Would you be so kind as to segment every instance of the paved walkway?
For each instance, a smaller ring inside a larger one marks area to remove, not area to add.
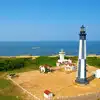
[[[70,97],[59,97],[56,99],[54,100],[96,100],[100,99],[100,93],[91,93],[93,94],[82,95]]]

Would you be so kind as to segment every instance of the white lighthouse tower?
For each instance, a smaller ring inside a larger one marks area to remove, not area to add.
[[[60,52],[59,51],[60,60],[59,58],[58,62],[62,62],[61,63],[65,61],[64,57],[65,55],[65,53],[62,48]]]
[[[80,37],[79,46],[79,51],[78,64],[77,77],[75,81],[80,84],[87,84],[88,82],[86,76],[86,36],[85,27],[82,25],[80,29],[79,39]]]

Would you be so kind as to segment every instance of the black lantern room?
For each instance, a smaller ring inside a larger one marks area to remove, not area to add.
[[[85,40],[86,38],[86,33],[84,25],[83,24],[80,28],[80,32],[79,36],[80,34],[80,39],[84,40],[83,39]]]

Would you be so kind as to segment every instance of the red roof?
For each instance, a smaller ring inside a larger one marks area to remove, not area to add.
[[[53,67],[48,65],[46,63],[44,66],[46,68],[48,68]]]
[[[52,93],[48,90],[45,90],[44,93],[48,95],[48,94]]]

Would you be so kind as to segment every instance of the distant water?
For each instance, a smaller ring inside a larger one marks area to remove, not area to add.
[[[41,56],[45,55],[43,56],[47,55],[51,55],[58,54],[58,53],[62,48],[66,53],[68,55],[78,55],[78,49],[79,43],[75,41],[70,41],[62,42],[58,41],[60,42],[0,42],[0,56],[9,56],[24,55],[30,54],[35,55],[43,55]],[[93,41],[89,42],[91,41],[87,42],[87,54],[95,54],[99,55],[100,53],[100,41],[97,42],[96,40],[95,42]]]

